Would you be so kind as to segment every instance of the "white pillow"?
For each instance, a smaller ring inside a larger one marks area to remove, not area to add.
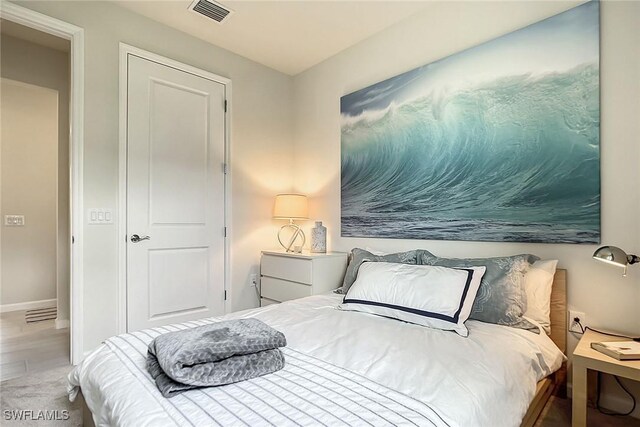
[[[550,334],[550,302],[553,280],[556,270],[558,260],[539,260],[532,265],[525,275],[524,280],[524,285],[527,297],[527,309],[523,317],[533,320],[541,325],[547,334]]]
[[[365,262],[360,266],[356,280],[346,294],[340,309],[370,313],[443,330],[452,330],[464,337],[468,336],[468,330],[464,324],[470,314],[482,277],[487,267],[451,268],[438,266],[414,265],[380,262]]]

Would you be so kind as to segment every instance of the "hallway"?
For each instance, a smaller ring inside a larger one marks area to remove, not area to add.
[[[14,311],[0,314],[0,381],[16,378],[32,373],[69,365],[69,328],[55,329],[54,320],[48,320],[32,323],[26,323],[25,317],[26,311]]]

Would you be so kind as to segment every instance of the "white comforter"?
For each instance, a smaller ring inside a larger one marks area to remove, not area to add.
[[[380,425],[519,426],[536,390],[536,382],[560,368],[564,356],[546,335],[468,320],[469,337],[464,338],[453,332],[436,330],[362,313],[341,311],[336,308],[342,298],[337,295],[321,295],[228,315],[224,318],[255,317],[284,333],[289,344],[285,354],[288,366],[277,376],[249,381],[226,387],[205,389],[208,394],[188,393],[169,400],[162,398],[144,371],[145,344],[161,331],[175,330],[175,327],[114,337],[90,354],[69,376],[71,397],[80,387],[97,425],[285,425]],[[292,386],[281,387],[287,380]],[[202,323],[192,322],[191,327]]]

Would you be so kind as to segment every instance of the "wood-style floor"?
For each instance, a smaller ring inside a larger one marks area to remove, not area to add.
[[[11,379],[23,376],[33,372],[42,371],[69,365],[69,328],[55,329],[55,321],[51,320],[26,324],[24,311],[15,311],[0,314],[0,381]]]

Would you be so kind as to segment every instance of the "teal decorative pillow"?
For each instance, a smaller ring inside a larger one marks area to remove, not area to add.
[[[540,258],[527,254],[504,257],[459,259],[455,258],[440,258],[424,250],[419,253],[418,264],[461,268],[479,266],[486,266],[486,272],[483,277],[469,318],[485,322],[525,329],[539,332],[539,328],[530,322],[523,318],[527,308],[526,293],[524,286],[524,275],[532,264]]]
[[[343,282],[343,286],[340,293],[345,294],[356,280],[359,268],[365,262],[383,262],[409,264],[417,265],[417,252],[416,250],[405,252],[382,255],[376,255],[363,249],[358,248],[354,248],[351,253],[350,259]]]

